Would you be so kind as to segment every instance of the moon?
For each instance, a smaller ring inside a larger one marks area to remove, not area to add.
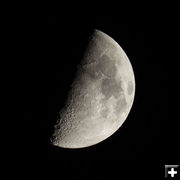
[[[130,62],[126,54],[116,41],[106,34],[99,30],[95,30],[90,39],[83,57],[78,67],[77,72],[69,93],[64,107],[59,111],[59,115],[57,119],[57,123],[54,127],[54,132],[51,139],[53,145],[65,148],[82,148],[94,145],[106,139],[118,130],[126,119],[131,109],[134,100],[135,92],[135,82],[134,73]]]

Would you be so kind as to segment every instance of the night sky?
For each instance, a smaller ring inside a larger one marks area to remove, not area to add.
[[[36,23],[30,22],[33,26],[31,31],[35,34],[36,40],[31,47],[28,58],[24,63],[24,96],[26,103],[24,110],[24,116],[33,127],[30,138],[32,138],[30,152],[23,155],[34,162],[30,170],[34,170],[44,177],[63,179],[71,177],[71,179],[77,179],[81,177],[85,179],[105,178],[114,179],[143,178],[148,177],[152,178],[159,177],[164,177],[164,164],[178,164],[177,156],[178,152],[177,137],[176,138],[177,130],[176,122],[169,118],[169,79],[167,69],[167,62],[163,55],[165,51],[161,48],[163,36],[161,22],[150,18],[141,19],[137,18],[124,18],[117,15],[95,15],[83,16],[83,14],[66,14],[55,12],[48,12],[40,17]],[[134,103],[128,117],[119,130],[106,140],[96,145],[87,148],[77,149],[67,149],[55,147],[49,144],[49,139],[53,131],[53,126],[56,120],[57,113],[64,105],[70,86],[73,81],[77,66],[82,58],[85,49],[87,45],[88,39],[94,29],[99,29],[114,39],[123,49],[129,58],[135,74],[136,88]],[[172,146],[167,142],[171,142]]]

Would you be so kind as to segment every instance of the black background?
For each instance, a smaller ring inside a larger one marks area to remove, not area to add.
[[[34,41],[27,49],[26,55],[27,59],[23,65],[23,97],[25,102],[24,109],[24,118],[28,122],[27,126],[32,127],[30,134],[26,138],[31,138],[27,153],[22,153],[26,161],[33,162],[29,172],[35,172],[39,175],[45,177],[63,179],[67,178],[76,179],[81,177],[84,179],[92,179],[109,177],[109,179],[121,178],[126,179],[131,178],[164,177],[164,164],[178,164],[178,144],[177,131],[179,128],[176,121],[169,117],[169,78],[167,62],[164,50],[162,47],[164,35],[162,30],[164,26],[162,19],[145,18],[134,17],[128,18],[124,16],[108,14],[104,15],[91,15],[85,17],[83,13],[71,14],[67,14],[56,12],[43,13],[35,22],[31,22],[27,25],[30,42]],[[119,130],[106,140],[96,145],[87,148],[77,149],[66,149],[52,146],[48,141],[53,131],[53,126],[58,112],[63,106],[75,74],[77,66],[81,59],[87,44],[89,36],[95,28],[104,32],[117,41],[126,53],[130,60],[134,71],[136,83],[136,89],[134,103],[129,115],[127,119]]]

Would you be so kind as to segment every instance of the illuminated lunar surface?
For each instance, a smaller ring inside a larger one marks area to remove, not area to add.
[[[58,119],[54,129],[54,133],[51,139],[53,145],[65,148],[81,148],[90,146],[98,143],[106,139],[119,129],[128,116],[133,103],[135,92],[135,80],[133,70],[130,62],[127,56],[121,47],[110,37],[104,33],[98,30],[95,30],[90,40],[82,60],[80,64],[74,81],[69,92],[66,103],[63,109],[60,110]]]

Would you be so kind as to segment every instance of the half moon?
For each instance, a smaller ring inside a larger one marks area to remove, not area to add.
[[[98,30],[95,30],[90,40],[82,60],[77,71],[77,73],[71,89],[68,95],[66,103],[64,107],[60,112],[54,129],[54,133],[51,139],[53,145],[65,148],[81,148],[90,146],[98,143],[109,137],[118,130],[126,119],[129,113],[133,103],[135,92],[135,80],[133,70],[130,62],[127,56],[121,47],[110,37],[104,33]]]

